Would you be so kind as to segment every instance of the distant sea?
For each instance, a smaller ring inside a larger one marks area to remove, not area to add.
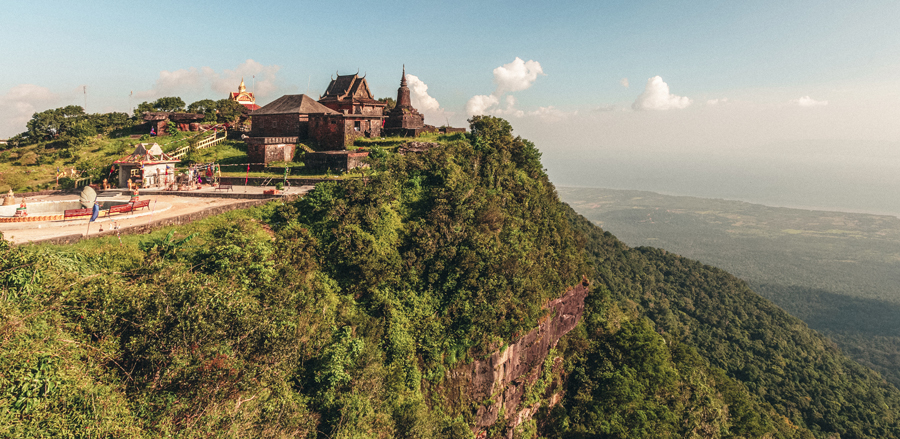
[[[592,187],[643,190],[665,194],[736,200],[772,206],[834,211],[867,213],[900,216],[900,159],[898,152],[892,151],[875,154],[832,154],[801,151],[790,154],[745,154],[737,155],[666,152],[643,153],[630,151],[606,151],[586,152],[544,151],[543,161],[554,184],[563,187]]]

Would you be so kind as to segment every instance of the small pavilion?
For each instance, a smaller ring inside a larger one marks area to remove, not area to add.
[[[119,166],[119,188],[127,188],[129,179],[140,187],[166,187],[170,184],[175,182],[175,165],[180,161],[164,153],[158,143],[140,143],[131,154],[113,163]]]

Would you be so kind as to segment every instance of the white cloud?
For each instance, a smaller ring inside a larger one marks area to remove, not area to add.
[[[620,80],[620,84],[626,88],[630,87],[629,86],[629,82],[628,78],[623,78]]]
[[[497,85],[497,88],[493,94],[497,96],[503,95],[504,93],[524,90],[530,87],[536,80],[538,75],[544,75],[542,68],[539,62],[531,60],[526,62],[517,57],[512,62],[496,68],[493,71],[494,81]]]
[[[411,94],[412,106],[421,111],[432,111],[437,110],[441,107],[438,101],[427,93],[428,86],[416,76],[407,73],[406,78]]]
[[[671,94],[669,90],[669,86],[664,82],[660,76],[656,76],[648,80],[645,90],[632,105],[633,110],[656,110],[683,109],[690,105],[692,101],[686,97],[682,97]]]
[[[545,121],[550,122],[555,122],[563,119],[570,116],[577,116],[577,111],[570,113],[564,112],[552,106],[545,107],[540,107],[536,110],[528,112],[528,116],[537,117]]]
[[[12,88],[0,98],[0,114],[4,115],[0,119],[0,138],[7,138],[19,133],[26,131],[26,125],[34,113],[60,106],[61,97],[44,87],[31,84],[22,84]]]
[[[162,71],[151,89],[135,92],[135,99],[151,101],[164,96],[180,96],[185,95],[212,99],[216,100],[227,97],[229,92],[237,91],[239,83],[243,77],[249,91],[253,92],[257,98],[268,96],[277,90],[275,82],[277,73],[280,67],[276,65],[266,66],[249,58],[234,69],[226,69],[221,74],[208,67],[193,67],[172,71]]]
[[[818,101],[813,99],[808,96],[805,96],[798,99],[792,100],[790,102],[799,106],[803,107],[807,107],[826,106],[828,103],[828,101]]]
[[[453,114],[441,108],[439,102],[428,94],[428,86],[420,78],[407,73],[406,77],[408,85],[410,89],[411,104],[425,116],[425,123],[438,126],[445,124]]]
[[[499,104],[499,99],[493,95],[476,95],[469,99],[466,105],[466,113],[470,116],[487,114],[489,109]]]
[[[532,60],[524,61],[517,56],[512,62],[493,69],[493,80],[497,87],[494,92],[489,95],[477,95],[470,98],[466,105],[466,112],[469,116],[485,114],[504,115],[519,117],[525,116],[525,112],[516,108],[516,98],[508,93],[524,90],[531,87],[539,75],[545,75],[539,62]],[[500,107],[500,98],[505,96],[505,107]]]
[[[602,105],[587,109],[590,112],[600,112],[621,111],[625,111],[626,108],[618,105],[612,104],[608,104],[606,105]]]

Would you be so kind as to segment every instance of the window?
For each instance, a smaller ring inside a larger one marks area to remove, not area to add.
[[[354,128],[356,131],[360,131],[361,127],[361,123],[360,121],[356,121],[354,124]]]

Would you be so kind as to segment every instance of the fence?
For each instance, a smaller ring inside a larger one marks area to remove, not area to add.
[[[181,147],[174,151],[171,155],[172,158],[179,159],[188,153],[192,147],[198,150],[208,148],[217,145],[226,139],[226,132],[214,132],[201,139],[197,140],[192,139],[188,145]]]

